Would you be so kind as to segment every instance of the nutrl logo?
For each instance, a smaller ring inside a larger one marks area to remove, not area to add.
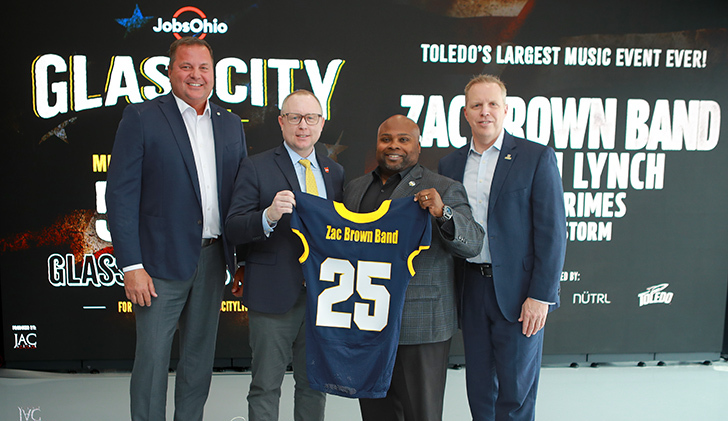
[[[156,25],[152,29],[156,32],[172,33],[178,39],[186,35],[194,35],[199,37],[200,39],[204,39],[208,33],[216,33],[223,34],[227,32],[228,28],[227,24],[223,22],[218,22],[218,18],[214,18],[210,22],[206,15],[198,8],[191,6],[187,6],[180,9],[174,13],[171,21],[164,21],[160,16]],[[188,21],[178,20],[181,14],[188,12],[198,16]]]

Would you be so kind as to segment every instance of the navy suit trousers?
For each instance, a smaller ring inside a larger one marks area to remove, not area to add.
[[[474,266],[466,264],[463,276],[464,283],[462,305],[463,312],[462,327],[464,343],[467,391],[470,409],[474,421],[511,420],[533,420],[535,416],[535,404],[540,370],[543,339],[543,329],[529,338],[522,334],[522,323],[518,322],[512,323],[505,318],[499,308],[494,291],[493,277]]]

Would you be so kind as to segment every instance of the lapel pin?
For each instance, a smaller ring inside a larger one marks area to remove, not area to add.
[[[417,184],[413,181],[409,181],[408,185],[411,187],[413,187]]]
[[[324,167],[324,171],[327,173],[329,173],[329,167]]]
[[[217,112],[217,116],[220,116],[221,115],[219,111]]]
[[[509,155],[506,155],[504,159],[509,160],[513,159],[512,158],[511,154],[507,154]]]

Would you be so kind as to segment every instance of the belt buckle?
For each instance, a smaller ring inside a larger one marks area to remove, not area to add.
[[[479,265],[480,271],[482,276],[485,277],[492,278],[492,265],[487,263],[485,264]]]

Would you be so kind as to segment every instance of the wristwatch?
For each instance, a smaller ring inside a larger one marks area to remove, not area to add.
[[[449,206],[445,205],[443,208],[443,212],[442,216],[437,218],[440,222],[445,222],[451,220],[453,215],[453,211],[452,210]]]

